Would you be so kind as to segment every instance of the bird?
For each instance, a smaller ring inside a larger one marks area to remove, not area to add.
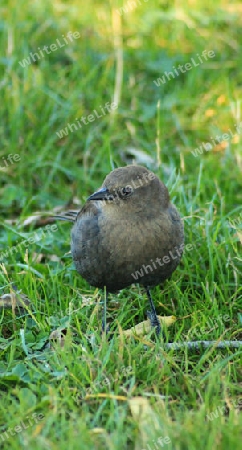
[[[141,165],[129,165],[112,170],[105,178],[102,185],[98,190],[88,197],[86,202],[79,212],[71,211],[64,216],[57,217],[74,223],[71,232],[71,252],[75,267],[78,273],[91,285],[105,290],[105,297],[102,322],[102,329],[106,333],[106,304],[109,293],[114,293],[135,283],[142,285],[146,290],[150,305],[150,309],[147,314],[157,334],[161,333],[161,328],[150,291],[152,287],[161,284],[170,277],[180,262],[184,248],[184,231],[183,222],[176,208],[170,201],[168,190],[164,183],[151,171]]]

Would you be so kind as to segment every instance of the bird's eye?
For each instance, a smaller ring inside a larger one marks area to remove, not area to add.
[[[124,197],[126,197],[132,194],[133,190],[131,186],[128,185],[128,186],[121,188],[121,195]]]

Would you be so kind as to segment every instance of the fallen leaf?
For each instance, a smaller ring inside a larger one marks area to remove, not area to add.
[[[51,333],[49,337],[49,341],[51,341],[59,344],[60,347],[63,348],[65,344],[67,336],[67,329],[57,329],[52,332]],[[50,347],[53,348],[53,346],[51,343]]]
[[[142,322],[127,330],[123,330],[122,333],[124,336],[129,337],[134,336],[132,335],[141,336],[147,334],[151,332],[153,328],[151,324],[150,320],[146,320]],[[158,316],[158,318],[161,323],[161,325],[163,324],[168,327],[173,324],[176,320],[176,316]]]
[[[35,263],[40,263],[47,260],[50,261],[56,262],[60,262],[61,260],[61,258],[56,255],[52,254],[48,255],[50,254],[38,253],[35,252],[31,253],[32,258]]]
[[[17,291],[17,292],[12,291],[11,293],[5,294],[0,297],[0,308],[11,308],[15,310],[17,306],[24,309],[32,304],[30,300],[25,294],[21,294],[21,293]]]
[[[154,167],[155,165],[155,159],[153,158],[148,154],[144,151],[140,149],[132,147],[127,147],[125,151],[126,152],[122,155],[126,162],[136,161],[134,162],[138,164],[143,164],[148,166],[149,167]]]

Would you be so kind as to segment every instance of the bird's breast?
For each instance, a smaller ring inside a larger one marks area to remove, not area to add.
[[[179,262],[181,255],[176,251],[183,242],[183,236],[179,229],[180,222],[175,223],[166,215],[162,216],[157,219],[143,218],[139,220],[131,220],[127,218],[107,220],[104,215],[100,214],[94,217],[83,218],[74,225],[72,233],[72,251],[74,262],[79,273],[91,284],[98,287],[107,287],[111,292],[125,287],[135,282],[147,285],[157,284],[168,278]]]

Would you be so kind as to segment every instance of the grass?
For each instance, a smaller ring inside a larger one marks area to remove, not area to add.
[[[115,321],[114,338],[106,343],[101,337],[99,304],[102,293],[89,286],[75,271],[67,253],[70,247],[70,225],[58,222],[56,231],[48,232],[42,220],[42,227],[24,226],[24,220],[38,211],[43,215],[57,207],[78,207],[102,183],[103,179],[113,168],[133,161],[145,165],[156,173],[168,186],[172,199],[184,218],[186,243],[193,243],[193,250],[185,253],[181,264],[168,282],[152,290],[159,315],[176,315],[177,321],[164,331],[164,340],[171,342],[198,340],[241,340],[242,323],[241,314],[242,158],[240,129],[235,133],[235,126],[241,123],[241,68],[239,62],[241,43],[241,6],[223,1],[190,1],[185,5],[176,2],[142,1],[125,13],[117,12],[123,3],[117,1],[104,4],[97,0],[83,4],[76,0],[31,2],[9,0],[1,9],[1,45],[4,51],[0,61],[1,79],[0,137],[1,209],[1,295],[9,293],[14,285],[31,300],[32,308],[19,314],[1,308],[0,332],[0,442],[4,449],[118,449],[166,449],[184,450],[240,448],[242,390],[241,349],[218,350],[214,347],[197,351],[164,351],[160,342],[149,341],[145,349],[144,339],[125,342],[118,337],[120,328],[127,329],[146,318],[146,295],[140,286],[133,286],[111,297],[109,314]],[[56,133],[76,120],[87,116],[112,101],[118,102],[118,108],[72,132],[60,139]],[[198,57],[205,50],[213,50],[216,56],[158,86],[153,82],[165,73]],[[80,37],[24,67],[18,62],[65,37],[69,31],[80,33]],[[191,151],[219,136],[212,149],[195,157]],[[49,346],[49,336],[55,330],[62,330],[65,335],[62,347],[58,340]],[[230,139],[220,137],[230,130],[235,134]],[[16,161],[7,160],[9,154],[20,156]],[[41,239],[29,240],[45,229]],[[137,396],[144,406],[136,406]]]

